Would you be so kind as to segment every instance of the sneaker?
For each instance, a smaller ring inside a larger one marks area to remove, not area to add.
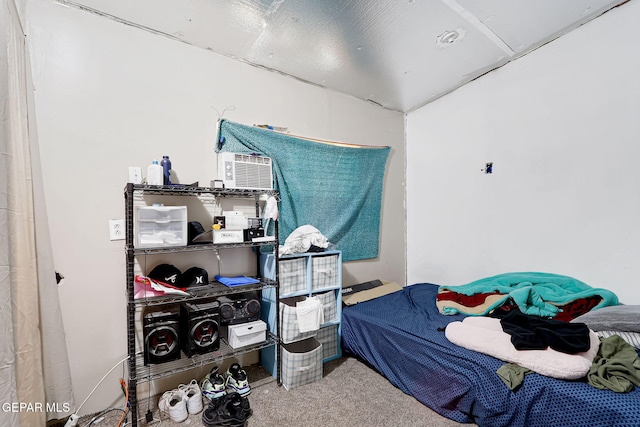
[[[187,408],[189,414],[196,414],[201,412],[203,408],[202,394],[199,386],[196,380],[194,378],[189,384],[185,385],[182,384],[178,386],[178,390],[182,392],[186,400],[186,404]]]
[[[248,417],[252,415],[252,411],[249,406],[249,402],[247,398],[241,396],[237,393],[232,393],[212,400],[204,411],[202,417],[203,424],[208,427],[216,427],[220,426],[229,427],[243,427]]]
[[[206,375],[203,380],[201,386],[202,393],[208,400],[212,400],[220,397],[226,394],[226,386],[224,377],[218,373],[218,367],[214,367],[209,374]]]
[[[239,394],[234,392],[235,393],[227,394],[226,399],[230,402],[229,404],[233,406],[236,410],[244,412],[245,418],[249,418],[252,414],[252,410],[250,408],[250,404],[248,398]]]
[[[166,391],[159,400],[158,406],[161,411],[167,412],[171,420],[175,422],[183,422],[188,418],[188,414],[186,401],[184,395],[181,391],[174,389],[175,390]]]
[[[246,373],[241,367],[238,363],[233,363],[228,367],[226,374],[227,375],[226,382],[226,388],[232,392],[236,392],[242,396],[247,396],[250,392],[250,387],[248,381]]]

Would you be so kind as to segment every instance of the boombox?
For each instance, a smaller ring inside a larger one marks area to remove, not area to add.
[[[144,349],[144,365],[162,363],[178,359],[180,358],[180,311],[177,305],[165,306],[145,312],[143,319]]]
[[[185,354],[190,357],[197,353],[202,354],[218,350],[220,346],[220,332],[219,328],[220,322],[219,302],[215,300],[199,302],[185,302],[181,304],[181,328],[182,348]]]
[[[258,291],[253,291],[218,297],[217,301],[220,303],[220,318],[221,324],[235,324],[249,322],[260,319],[261,309],[260,295]]]

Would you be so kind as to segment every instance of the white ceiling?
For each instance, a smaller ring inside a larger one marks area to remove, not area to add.
[[[419,107],[490,71],[564,34],[626,0],[137,0],[55,0],[59,3],[160,34],[257,66],[289,75],[301,80],[367,100],[392,110],[407,112]],[[458,33],[456,41],[445,36],[452,30]]]

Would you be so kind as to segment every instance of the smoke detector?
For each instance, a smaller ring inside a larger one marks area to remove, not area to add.
[[[439,47],[446,47],[459,42],[463,39],[466,33],[463,29],[460,28],[455,30],[448,30],[444,32],[437,36],[436,43]]]

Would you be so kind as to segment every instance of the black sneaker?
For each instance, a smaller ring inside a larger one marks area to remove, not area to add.
[[[245,418],[249,418],[252,414],[252,410],[250,408],[249,399],[245,396],[243,396],[238,393],[233,392],[227,395],[228,404],[232,405],[235,409],[244,413]]]
[[[252,411],[247,398],[241,396],[237,393],[233,393],[211,400],[208,406],[204,411],[202,417],[203,424],[208,427],[243,427],[248,417],[252,415]]]

